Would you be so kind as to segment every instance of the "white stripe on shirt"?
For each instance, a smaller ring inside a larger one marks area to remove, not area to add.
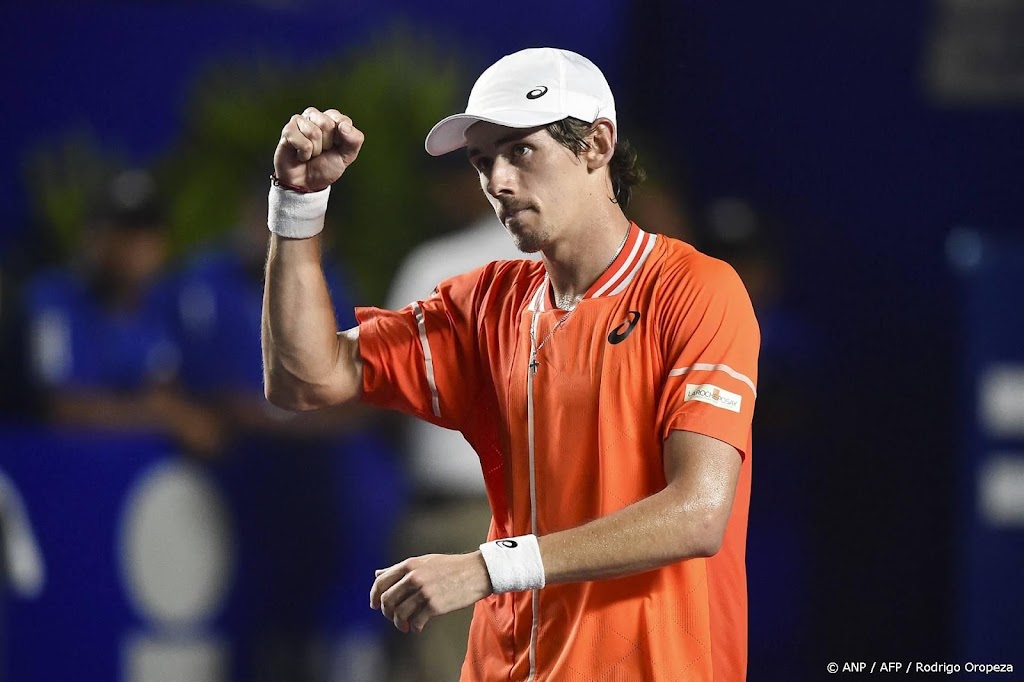
[[[756,388],[752,380],[747,376],[739,372],[724,364],[696,363],[689,367],[684,367],[673,369],[669,372],[669,376],[681,376],[693,371],[720,371],[746,384],[751,390],[756,399],[757,393]]]
[[[435,378],[432,357],[426,332],[425,323],[425,317],[422,308],[418,302],[413,302],[412,305],[416,320],[419,332],[421,346],[423,351],[425,368],[426,379],[431,392],[433,413],[437,417],[441,416],[439,404],[439,398]]]

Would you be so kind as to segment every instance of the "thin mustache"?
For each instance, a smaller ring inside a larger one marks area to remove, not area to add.
[[[520,202],[511,203],[501,202],[501,210],[503,214],[507,214],[525,209],[532,208],[532,205],[528,203]]]

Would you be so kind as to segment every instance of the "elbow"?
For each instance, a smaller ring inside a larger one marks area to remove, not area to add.
[[[318,399],[309,391],[304,391],[298,387],[286,385],[279,381],[266,380],[263,385],[263,393],[268,401],[273,407],[292,412],[307,412],[329,407],[329,403]]]
[[[286,377],[274,372],[263,372],[263,394],[273,407],[292,412],[305,412],[323,406],[316,406],[308,392],[303,390],[301,385],[293,379]]]
[[[286,390],[281,381],[272,379],[267,375],[264,380],[264,394],[267,401],[276,407],[286,410],[293,411],[301,411],[294,391]]]
[[[696,540],[693,553],[694,557],[701,558],[709,558],[715,556],[720,550],[723,543],[724,531],[719,531],[711,530],[704,533]]]
[[[305,392],[282,388],[277,384],[266,382],[264,391],[266,399],[274,406],[288,411],[297,412],[312,411],[328,407],[332,404],[318,399],[317,396]]]
[[[715,509],[704,515],[695,523],[690,528],[686,538],[682,541],[680,550],[685,558],[709,558],[714,556],[722,549],[725,531],[729,516],[728,510]]]
[[[313,411],[348,402],[348,398],[331,395],[318,386],[308,384],[286,377],[282,377],[273,373],[266,373],[264,377],[264,393],[266,398],[272,405],[285,410],[296,412]]]
[[[342,405],[360,399],[362,395],[362,375],[357,353],[358,347],[356,342],[340,343],[345,336],[339,333],[337,344],[331,353],[282,353],[264,344],[264,393],[267,400],[276,407],[291,411],[309,411]]]

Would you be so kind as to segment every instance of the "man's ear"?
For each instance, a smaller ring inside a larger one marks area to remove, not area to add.
[[[594,122],[589,138],[589,149],[584,153],[584,157],[590,170],[596,170],[607,166],[610,162],[614,152],[615,144],[615,131],[614,126],[610,120],[602,118]]]

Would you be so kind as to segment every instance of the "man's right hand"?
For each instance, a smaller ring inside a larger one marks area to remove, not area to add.
[[[305,188],[312,191],[319,191],[333,184],[355,160],[364,141],[364,134],[353,126],[350,118],[333,109],[322,112],[310,106],[300,115],[294,115],[284,127],[274,157],[275,174],[281,182]]]

